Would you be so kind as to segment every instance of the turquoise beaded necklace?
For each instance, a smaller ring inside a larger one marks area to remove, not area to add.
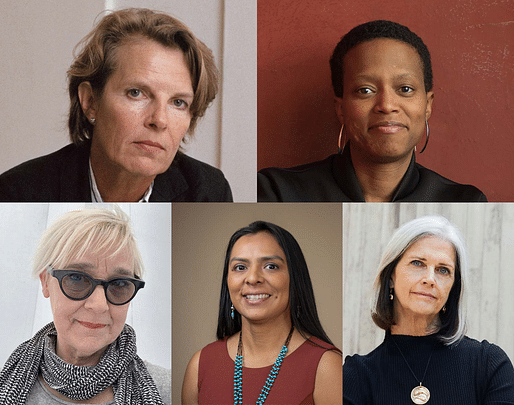
[[[291,325],[291,329],[285,343],[282,348],[272,368],[257,400],[256,405],[263,405],[270,391],[279,372],[282,363],[287,353],[289,344],[295,327]],[[234,375],[234,405],[238,405],[242,404],[242,370],[243,366],[242,343],[242,330],[239,337],[238,349],[235,360]]]

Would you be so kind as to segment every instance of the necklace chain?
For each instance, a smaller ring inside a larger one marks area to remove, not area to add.
[[[283,360],[287,353],[289,344],[295,327],[292,325],[288,336],[269,374],[257,400],[256,405],[263,405],[277,377]],[[243,367],[242,342],[242,329],[240,332],[237,354],[235,359],[234,374],[234,405],[242,404],[242,371]]]
[[[434,350],[432,350],[424,372],[423,376],[421,380],[418,380],[415,374],[409,364],[400,348],[393,337],[391,336],[393,341],[398,349],[398,350],[403,358],[413,376],[414,376],[415,380],[420,382],[420,386],[424,380],[430,363],[430,361],[434,352]]]

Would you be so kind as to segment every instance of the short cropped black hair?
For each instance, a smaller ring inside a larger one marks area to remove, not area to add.
[[[398,40],[408,44],[415,48],[422,61],[424,78],[425,91],[428,92],[432,90],[433,84],[433,78],[430,54],[422,39],[414,33],[407,27],[391,21],[383,20],[375,20],[356,26],[345,35],[341,39],[335,48],[330,61],[332,84],[336,97],[343,97],[343,63],[345,55],[354,47],[363,42],[378,38],[388,38]]]

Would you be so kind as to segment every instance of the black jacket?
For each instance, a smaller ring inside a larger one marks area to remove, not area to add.
[[[91,202],[91,193],[88,173],[90,145],[78,146],[71,144],[55,152],[23,163],[0,175],[0,201],[21,202]],[[156,176],[150,201],[161,202],[196,202],[200,201],[231,202],[232,196],[229,184],[221,171],[209,165],[182,154],[177,154],[173,162],[166,172]]]
[[[287,169],[273,168],[262,169],[258,174],[258,194],[257,198],[259,202],[365,202],[364,198],[351,161],[350,153],[348,146],[342,154],[334,154],[321,161]],[[460,184],[447,179],[415,162],[414,153],[406,173],[402,179],[391,202],[487,202],[486,196],[474,186]]]

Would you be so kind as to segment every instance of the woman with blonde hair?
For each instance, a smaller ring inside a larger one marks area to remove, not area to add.
[[[116,206],[113,210],[94,208],[68,212],[47,229],[41,239],[34,258],[33,275],[40,280],[44,298],[50,298],[53,321],[45,326],[29,340],[23,343],[12,353],[0,373],[0,404],[60,404],[83,403],[112,404],[158,404],[171,403],[171,377],[169,371],[142,361],[137,354],[135,330],[125,322],[130,302],[146,284],[142,279],[143,263],[135,241],[127,215]]]

